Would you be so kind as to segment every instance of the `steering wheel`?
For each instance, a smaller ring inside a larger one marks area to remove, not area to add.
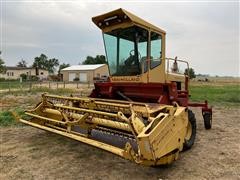
[[[130,56],[134,56],[134,54],[135,50],[133,48],[129,53]],[[141,55],[139,51],[138,50],[139,60],[141,59]]]

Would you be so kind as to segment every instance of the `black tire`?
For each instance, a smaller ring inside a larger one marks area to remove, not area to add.
[[[212,125],[212,114],[209,112],[204,112],[203,115],[205,129],[211,129]]]
[[[185,140],[183,148],[183,150],[187,150],[191,148],[193,145],[195,141],[196,135],[196,119],[194,113],[190,110],[188,110],[188,119],[191,125],[191,129],[192,131],[190,137],[191,138],[185,139]]]

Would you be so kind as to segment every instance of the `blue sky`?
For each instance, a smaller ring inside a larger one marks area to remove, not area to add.
[[[46,54],[50,58],[58,58],[61,63],[69,63],[72,65],[80,63],[84,60],[87,55],[105,54],[104,50],[101,31],[92,23],[91,17],[119,8],[123,8],[164,29],[167,33],[167,40],[166,53],[167,57],[177,57],[188,60],[197,73],[226,76],[240,76],[239,53],[239,2],[173,2],[169,3],[165,2],[137,2],[133,1],[129,2],[95,1],[88,2],[82,1],[0,1],[1,19],[1,45],[2,57],[8,65],[14,66],[19,60],[24,59],[31,65],[34,58],[42,53]]]

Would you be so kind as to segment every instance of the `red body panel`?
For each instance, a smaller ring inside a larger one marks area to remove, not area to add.
[[[95,88],[90,96],[91,97],[99,98],[116,99],[125,99],[119,95],[118,92],[122,93],[123,94],[130,99],[134,101],[143,102],[157,103],[164,104],[172,104],[172,102],[176,102],[180,104],[179,105],[183,106],[187,106],[188,100],[188,93],[187,91],[183,91],[177,90],[176,82],[163,84],[161,83],[147,83],[149,84],[141,83],[116,83],[106,82],[102,82],[100,83],[95,83]]]
[[[189,102],[188,79],[186,79],[185,86],[185,90],[178,90],[176,82],[166,83],[131,83],[109,82],[97,82],[93,85],[95,85],[95,89],[91,93],[90,97],[97,98],[115,99],[122,100],[126,100],[123,96],[129,100],[140,102],[151,103],[155,103],[171,105],[176,102],[181,106],[187,107],[191,106],[192,107],[202,107],[202,112],[212,112],[212,108],[208,108],[208,102],[206,101],[203,103],[195,103]]]

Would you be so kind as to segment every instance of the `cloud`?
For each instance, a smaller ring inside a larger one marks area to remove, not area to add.
[[[3,34],[2,43],[3,57],[8,65],[15,65],[21,58],[26,59],[30,65],[34,58],[42,53],[50,57],[56,57],[62,62],[68,62],[71,64],[77,64],[82,61],[88,55],[104,54],[104,49],[100,30],[91,22],[91,17],[116,9],[121,7],[137,15],[167,31],[167,41],[166,54],[170,57],[178,56],[179,58],[188,60],[197,73],[203,73],[215,75],[229,75],[240,76],[239,67],[239,2],[199,3],[184,3],[148,2],[117,2],[113,3],[105,2],[82,2],[76,1],[67,2],[29,2],[21,1],[19,2],[3,2],[1,7],[3,24],[2,30]]]

